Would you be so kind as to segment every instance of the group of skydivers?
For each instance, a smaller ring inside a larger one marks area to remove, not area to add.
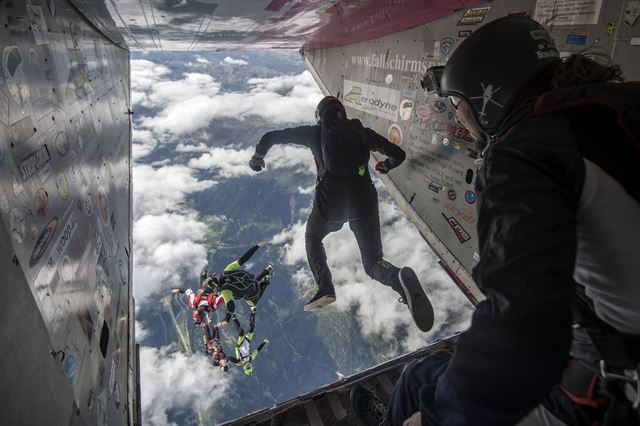
[[[640,425],[640,266],[637,242],[640,238],[640,82],[623,82],[620,68],[577,53],[563,60],[547,29],[527,17],[507,16],[490,22],[475,31],[459,45],[444,67],[429,67],[421,82],[426,93],[448,99],[458,121],[468,129],[477,146],[478,263],[473,270],[473,278],[487,298],[476,306],[469,328],[458,337],[454,353],[438,352],[407,364],[397,381],[387,406],[364,386],[353,387],[351,397],[354,410],[366,425],[441,426]],[[367,165],[372,150],[388,157],[374,165],[377,172],[385,174],[405,161],[404,151],[361,123],[347,118],[345,108],[336,97],[325,97],[316,108],[316,124],[269,132],[262,137],[248,165],[257,173],[265,167],[264,157],[274,144],[296,143],[312,150],[318,172],[314,201],[304,236],[308,263],[319,290],[304,308],[313,311],[335,301],[336,296],[322,239],[348,223],[357,240],[365,272],[373,279],[397,291],[421,331],[433,328],[433,309],[413,269],[394,266],[383,258],[377,196]],[[188,294],[196,323],[204,325],[200,306],[205,313],[225,303],[226,318],[214,326],[212,335],[205,326],[205,341],[216,365],[239,364],[250,375],[252,362],[266,342],[252,352],[250,346],[255,320],[255,306],[271,280],[272,268],[268,267],[256,278],[239,268],[264,242],[260,242],[222,272],[204,278],[201,292]],[[233,320],[238,331],[235,357],[226,357],[219,342],[219,330]],[[234,315],[233,299],[245,299],[252,309],[249,332],[245,333]]]
[[[226,373],[229,369],[230,362],[242,368],[245,375],[252,375],[253,371],[252,363],[260,352],[270,340],[264,339],[257,348],[252,350],[251,345],[254,332],[257,304],[270,283],[274,268],[269,264],[257,277],[241,268],[253,255],[259,248],[265,245],[270,241],[264,240],[254,245],[238,259],[226,266],[221,275],[213,272],[208,276],[206,268],[200,275],[200,288],[195,292],[190,289],[172,288],[172,294],[184,293],[187,297],[188,306],[193,311],[192,315],[194,324],[202,329],[205,352],[210,356],[210,361],[214,366],[219,367]],[[237,333],[234,350],[235,356],[226,355],[220,337],[220,329],[224,328],[230,322],[234,323]],[[249,329],[245,332],[235,312],[235,304],[234,299],[244,299],[250,308]],[[223,320],[214,324],[210,314],[223,305],[227,309]]]

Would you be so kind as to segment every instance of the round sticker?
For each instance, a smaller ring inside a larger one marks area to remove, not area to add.
[[[464,196],[465,200],[467,203],[472,205],[476,203],[476,196],[475,192],[471,190],[467,190]]]
[[[91,197],[87,194],[83,199],[83,208],[84,212],[88,217],[92,216],[94,210],[93,207],[93,203]]]
[[[419,105],[416,110],[416,114],[419,119],[424,120],[428,119],[431,115],[431,109],[426,105]]]
[[[34,223],[30,228],[30,236],[31,240],[35,241],[37,239],[38,235],[38,229],[36,225]]]
[[[44,253],[53,238],[58,225],[59,221],[58,217],[53,217],[50,221],[45,227],[38,238],[35,245],[30,259],[29,266],[32,267],[37,263]]]
[[[450,190],[448,190],[447,195],[448,199],[452,201],[454,201],[456,199],[457,195],[456,191],[452,189]]]
[[[437,112],[438,113],[443,113],[445,112],[447,108],[446,104],[442,101],[441,100],[437,100],[433,103],[432,108],[432,110]]]
[[[108,201],[105,193],[102,187],[99,189],[98,196],[99,206],[101,221],[102,219],[103,224],[107,225],[108,224],[109,216],[109,210]]]
[[[399,126],[395,124],[391,125],[388,131],[388,140],[397,145],[400,145],[402,142],[402,132]]]
[[[56,184],[58,193],[63,200],[67,199],[69,194],[68,187],[68,182],[65,174],[62,170],[58,170],[56,174]]]
[[[69,142],[68,138],[64,132],[59,132],[56,137],[56,149],[59,154],[63,156],[67,154],[69,150]]]
[[[388,74],[385,79],[386,84],[388,85],[392,83],[393,81],[393,76],[392,74]]]
[[[38,217],[46,217],[48,212],[48,207],[49,197],[47,191],[41,188],[36,192],[34,204],[34,209]]]
[[[412,115],[414,103],[413,101],[406,99],[400,103],[400,109],[399,113],[401,120],[405,121],[410,119]]]
[[[72,280],[73,276],[73,269],[70,258],[69,257],[65,255],[62,260],[61,265],[61,274],[63,281],[68,283]]]
[[[26,225],[25,221],[24,214],[21,209],[16,208],[12,208],[10,215],[10,232],[13,238],[19,243],[23,241],[26,234]]]

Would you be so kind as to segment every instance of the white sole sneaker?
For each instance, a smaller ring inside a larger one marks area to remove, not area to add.
[[[421,331],[426,332],[432,329],[434,322],[434,313],[433,308],[420,283],[414,271],[411,268],[405,267],[399,271],[399,280],[405,294],[405,299],[413,319],[416,325]]]
[[[336,296],[329,294],[324,296],[323,296],[316,300],[312,302],[307,303],[304,307],[304,311],[317,311],[332,303],[336,301]]]

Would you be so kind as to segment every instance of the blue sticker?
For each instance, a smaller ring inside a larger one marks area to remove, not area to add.
[[[455,43],[455,40],[451,37],[444,37],[440,42],[440,47],[441,53],[445,56],[447,56],[452,50]]]
[[[417,94],[416,90],[406,89],[405,88],[402,92],[402,97],[408,98],[411,99],[415,99]]]
[[[445,112],[447,108],[446,104],[442,101],[441,100],[437,100],[433,103],[432,108],[432,110],[438,112],[436,113],[441,113]]]
[[[570,33],[567,35],[566,42],[567,45],[585,45],[586,43],[587,37],[587,33],[583,32],[573,32],[575,33]]]
[[[68,354],[65,358],[64,365],[64,374],[67,378],[70,384],[73,384],[75,380],[76,370],[76,357],[72,354]]]
[[[476,202],[476,196],[475,192],[471,190],[467,190],[465,193],[464,197],[466,202],[471,205],[475,204]]]

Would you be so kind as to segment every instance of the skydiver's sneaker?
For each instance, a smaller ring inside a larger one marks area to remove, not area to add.
[[[328,305],[336,301],[335,291],[331,288],[330,290],[318,291],[314,297],[304,306],[304,311],[315,311],[319,310]]]
[[[361,385],[358,385],[351,389],[350,396],[351,403],[354,410],[358,417],[365,426],[377,426],[386,424],[386,420],[387,408],[382,401],[378,399],[373,391]]]
[[[420,283],[413,269],[404,266],[399,273],[399,279],[404,295],[400,300],[403,303],[407,304],[415,323],[421,331],[426,332],[432,328],[434,323],[434,313],[433,308]]]

